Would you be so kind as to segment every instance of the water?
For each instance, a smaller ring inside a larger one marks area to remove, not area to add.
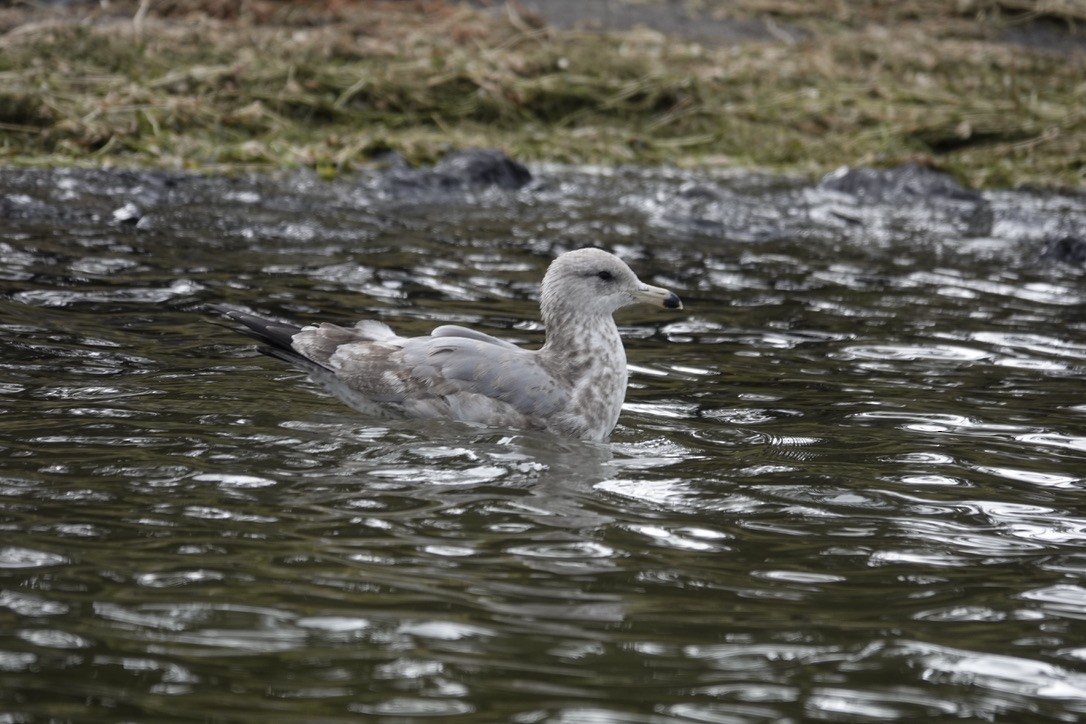
[[[0,172],[0,351],[0,721],[517,722],[1078,721],[1086,711],[1086,401],[1086,276],[1080,267],[1036,262],[1045,238],[1086,230],[1086,199],[1021,192],[905,197],[756,176],[543,167],[528,189],[425,196],[398,193],[375,176],[326,183],[304,176],[228,179],[130,172]],[[234,303],[297,320],[381,318],[407,334],[452,321],[538,345],[535,294],[546,262],[562,250],[592,243],[618,251],[646,281],[677,290],[687,307],[680,315],[645,309],[621,314],[632,371],[626,410],[609,445],[590,445],[508,430],[361,419],[199,311],[204,302]]]

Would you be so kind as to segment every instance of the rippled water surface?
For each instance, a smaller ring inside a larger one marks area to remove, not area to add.
[[[328,183],[305,176],[231,179],[120,172],[0,171],[0,714],[7,721],[756,722],[909,720],[1077,721],[1086,715],[1086,277],[1079,266],[1037,262],[1046,239],[1086,231],[1086,201],[1076,196],[939,191],[932,197],[831,182],[811,185],[754,176],[715,177],[673,172],[535,168],[536,181],[520,191],[419,192],[365,176]],[[379,318],[409,334],[451,321],[538,345],[537,283],[553,254],[586,244],[616,250],[648,282],[670,287],[687,303],[683,314],[634,309],[619,316],[632,371],[627,406],[610,444],[590,445],[510,430],[363,420],[199,310],[207,302],[227,302],[299,321]]]

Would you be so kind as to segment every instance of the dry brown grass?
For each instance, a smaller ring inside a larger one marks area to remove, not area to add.
[[[898,3],[773,0],[747,0],[727,6],[736,15],[769,17],[805,32],[802,38],[709,47],[671,39],[647,29],[618,33],[565,32],[536,25],[528,16],[488,14],[446,2],[295,1],[251,0],[234,5],[198,0],[161,0],[151,4],[115,2],[107,13],[96,6],[59,15],[19,8],[0,10],[0,159],[16,164],[129,164],[214,170],[305,165],[333,175],[391,149],[419,163],[464,146],[497,146],[520,158],[580,162],[747,166],[815,175],[842,164],[883,164],[916,159],[948,169],[976,186],[1082,186],[1086,172],[1086,56],[1013,46],[996,39],[1005,24],[1057,12],[1042,0]],[[1060,23],[1077,23],[1082,4],[1066,0]]]

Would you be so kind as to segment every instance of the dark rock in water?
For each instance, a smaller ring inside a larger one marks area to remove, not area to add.
[[[474,186],[494,186],[505,189],[513,190],[521,188],[531,181],[532,177],[527,168],[499,151],[491,149],[477,149],[464,151],[451,154],[435,167],[434,172],[449,177],[462,179],[464,183]]]
[[[1066,236],[1061,238],[1050,240],[1040,258],[1044,261],[1051,261],[1075,264],[1086,264],[1086,239],[1070,236]]]
[[[430,169],[396,169],[386,175],[383,181],[386,189],[395,192],[447,192],[470,191],[491,188],[514,190],[521,188],[531,182],[532,176],[526,167],[510,158],[500,151],[492,149],[471,149],[452,153]]]
[[[903,202],[913,203],[933,199],[949,199],[960,202],[980,203],[985,201],[980,193],[962,186],[947,174],[913,163],[886,169],[862,168],[843,168],[828,174],[819,184],[820,189],[845,193],[867,201],[886,202]]]
[[[964,187],[947,174],[913,163],[886,169],[864,168],[844,168],[828,174],[815,189],[824,196],[827,192],[838,197],[821,200],[825,217],[863,225],[866,217],[874,213],[879,224],[889,222],[901,228],[913,228],[967,236],[984,236],[991,233],[993,218],[990,203],[981,192]],[[841,196],[851,197],[842,201]]]
[[[720,190],[712,186],[699,183],[687,182],[679,189],[677,194],[678,198],[690,202],[706,201],[711,202],[719,202],[724,200],[725,196]]]

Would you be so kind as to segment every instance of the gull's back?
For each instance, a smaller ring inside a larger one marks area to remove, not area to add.
[[[565,405],[570,392],[542,364],[537,353],[474,330],[448,325],[435,329],[430,336],[406,338],[395,335],[386,326],[369,323],[363,328],[346,328],[328,324],[305,328],[293,337],[293,349],[322,368],[310,373],[347,403],[368,413],[419,418],[446,418],[483,424],[522,427],[549,428],[548,420]]]

